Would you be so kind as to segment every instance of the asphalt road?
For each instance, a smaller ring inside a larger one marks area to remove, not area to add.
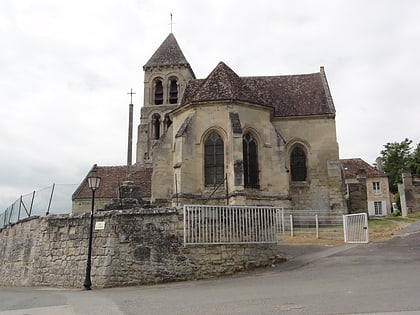
[[[416,223],[399,236],[387,241],[362,245],[328,247],[324,246],[283,246],[279,247],[292,258],[287,262],[271,268],[235,276],[202,281],[193,281],[151,286],[105,289],[88,291],[47,288],[0,288],[0,315],[77,314],[213,314],[403,314],[420,314],[420,223]]]

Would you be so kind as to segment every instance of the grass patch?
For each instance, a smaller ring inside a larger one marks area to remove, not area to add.
[[[368,220],[369,231],[381,232],[395,229],[399,226],[397,222],[403,220],[395,220],[395,218],[390,219],[386,218],[381,219],[377,218],[372,218]]]
[[[316,232],[314,228],[300,229],[295,228],[295,234],[292,238],[289,231],[285,235],[279,234],[279,240],[287,244],[322,244],[335,245],[344,243],[343,229],[341,225],[336,226],[321,227],[319,231],[319,239],[316,238]],[[397,217],[391,217],[371,218],[368,220],[369,232],[369,237],[370,241],[378,241],[391,238],[397,231],[413,222],[420,220],[420,213],[416,213],[415,215],[411,215],[407,218]]]

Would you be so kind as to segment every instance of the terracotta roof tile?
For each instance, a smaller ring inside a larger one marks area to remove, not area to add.
[[[240,77],[232,70],[221,61],[206,79],[194,80],[190,80],[185,91],[181,105],[185,105],[190,103],[208,101],[244,101],[273,108],[274,112],[274,116],[281,117],[317,115],[334,115],[335,111],[334,106],[329,97],[329,91],[324,72],[298,75],[251,77]]]
[[[100,186],[95,193],[95,196],[99,198],[117,198],[118,186],[127,180],[128,166],[94,166],[88,173],[85,178],[73,194],[72,199],[83,199],[91,197],[92,193],[87,184],[87,177],[94,173],[101,178]],[[141,196],[148,199],[151,195],[151,186],[152,168],[148,168],[136,166],[130,166],[130,175],[129,179],[134,182],[134,184],[140,186]]]
[[[368,178],[375,177],[385,177],[388,175],[385,173],[380,171],[366,162],[359,158],[353,158],[351,159],[340,159],[340,162],[342,166],[345,176],[346,179],[355,178],[359,170],[364,170],[366,171],[366,175]]]

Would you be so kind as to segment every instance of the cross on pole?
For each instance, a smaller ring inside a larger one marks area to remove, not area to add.
[[[170,30],[171,28],[171,32],[172,34],[172,29],[174,22],[173,24],[172,17],[172,13],[170,13],[170,28],[171,26]]]
[[[132,98],[133,94],[137,94],[136,93],[132,91],[132,87],[130,92],[127,92],[127,94],[130,94],[131,100],[130,99],[130,104],[132,104]]]

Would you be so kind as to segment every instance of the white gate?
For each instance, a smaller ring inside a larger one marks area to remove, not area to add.
[[[344,239],[345,243],[369,243],[368,222],[368,217],[366,213],[361,213],[359,214],[355,214],[343,215]]]
[[[277,243],[277,234],[281,228],[281,208],[269,207],[235,206],[217,206],[195,205],[184,205],[184,245],[191,244],[232,244],[255,243]]]

